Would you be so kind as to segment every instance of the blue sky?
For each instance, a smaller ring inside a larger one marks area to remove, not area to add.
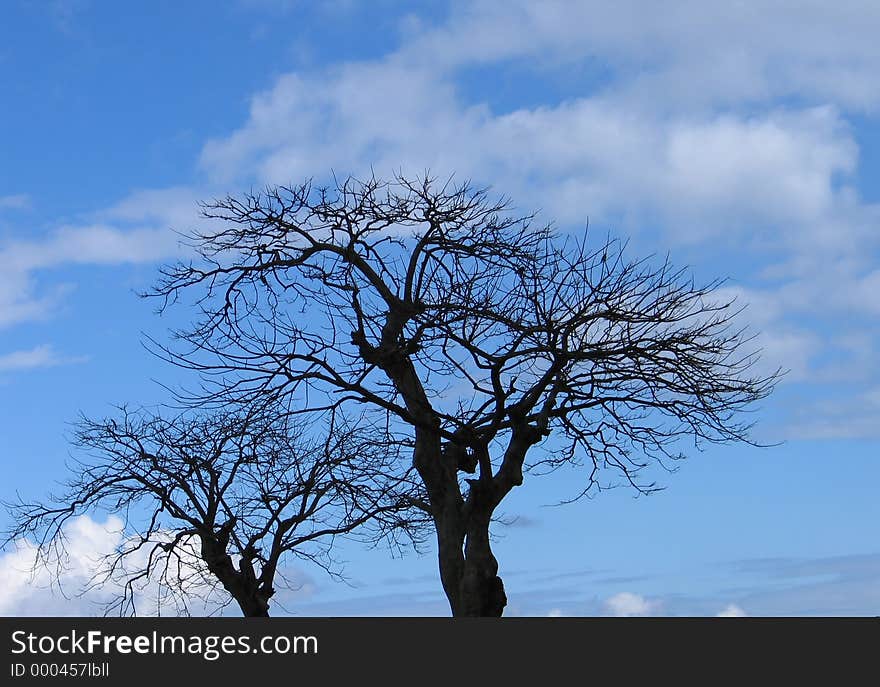
[[[532,480],[512,495],[506,513],[522,516],[516,525],[498,528],[497,551],[513,614],[880,614],[880,543],[877,536],[880,427],[880,366],[876,355],[880,317],[880,79],[880,4],[862,1],[710,3],[484,1],[441,3],[253,0],[219,3],[11,2],[0,25],[0,433],[1,497],[42,495],[64,473],[69,425],[79,412],[101,416],[117,401],[158,402],[166,394],[153,380],[175,384],[181,377],[142,350],[142,331],[159,337],[185,313],[158,318],[134,292],[151,284],[157,265],[180,255],[175,229],[198,227],[197,200],[270,184],[365,170],[456,173],[510,196],[522,210],[539,209],[562,230],[590,225],[629,238],[633,253],[667,252],[702,278],[728,277],[727,291],[751,304],[745,318],[759,332],[767,370],[780,364],[791,372],[759,412],[758,439],[785,442],[776,448],[713,447],[660,477],[667,490],[643,499],[618,489],[564,508],[549,505],[572,493],[572,474]],[[307,568],[295,569],[302,586],[282,599],[289,611],[302,614],[446,614],[432,554],[393,559],[384,552],[345,548],[349,586]],[[26,579],[27,549],[0,555],[0,614],[91,612],[90,597],[67,599]],[[82,556],[113,543],[113,535],[88,519],[73,537]],[[66,589],[77,588],[88,565],[69,571]]]

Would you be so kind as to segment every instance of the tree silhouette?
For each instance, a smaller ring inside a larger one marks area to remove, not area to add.
[[[641,473],[651,463],[665,464],[680,456],[681,439],[689,437],[696,443],[751,441],[739,411],[770,393],[778,376],[752,373],[757,356],[745,331],[733,326],[738,307],[715,296],[718,280],[702,286],[667,261],[628,260],[618,240],[567,235],[512,212],[508,200],[491,201],[486,190],[466,184],[400,176],[390,181],[346,179],[324,189],[306,183],[205,203],[203,213],[215,221],[212,231],[188,235],[198,259],[165,268],[151,295],[162,299],[161,310],[190,293],[200,314],[191,329],[176,332],[175,343],[153,349],[174,363],[200,372],[201,385],[183,400],[202,406],[259,401],[283,404],[304,417],[355,407],[383,416],[382,421],[409,451],[428,498],[412,501],[434,520],[442,586],[455,616],[500,616],[507,596],[490,546],[489,525],[501,501],[536,468],[584,465],[583,494],[597,485],[608,470],[642,493],[655,488]]]
[[[244,616],[266,616],[286,559],[294,557],[316,563],[332,574],[339,574],[330,547],[335,536],[349,535],[372,541],[386,539],[393,544],[419,541],[419,518],[408,519],[415,489],[397,463],[401,443],[390,440],[381,429],[346,421],[340,413],[331,413],[317,432],[291,421],[291,416],[277,407],[166,416],[122,408],[120,417],[95,421],[84,418],[77,426],[75,444],[86,454],[71,465],[70,477],[63,491],[43,503],[18,502],[10,505],[14,523],[6,541],[25,537],[37,540],[37,564],[63,563],[66,543],[64,525],[76,515],[101,508],[125,516],[124,542],[97,567],[91,585],[122,582],[122,592],[105,609],[136,614],[137,589],[151,580],[159,582],[164,593],[186,614],[188,598],[235,600]]]

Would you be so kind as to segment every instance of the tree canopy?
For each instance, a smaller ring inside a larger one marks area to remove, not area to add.
[[[751,441],[741,412],[770,393],[779,374],[759,375],[749,333],[735,325],[740,307],[716,295],[720,281],[697,285],[686,269],[673,267],[668,260],[629,259],[620,240],[563,232],[512,211],[512,204],[468,183],[399,176],[391,180],[346,178],[327,188],[307,183],[222,199],[203,205],[215,228],[188,236],[198,259],[164,268],[152,296],[162,298],[162,309],[189,296],[200,312],[192,328],[176,332],[172,345],[153,342],[155,351],[175,364],[200,372],[201,385],[182,399],[199,407],[258,402],[282,404],[303,420],[353,407],[389,433],[410,454],[426,495],[410,502],[434,520],[442,585],[455,615],[501,615],[507,599],[489,539],[490,522],[500,503],[535,467],[584,466],[583,494],[610,472],[642,492],[654,489],[653,481],[642,477],[646,466],[678,458],[685,437],[696,443]]]
[[[208,413],[191,411],[170,416],[122,407],[117,417],[78,422],[74,442],[80,450],[64,488],[44,502],[21,501],[11,505],[15,525],[8,538],[35,537],[42,564],[63,561],[66,542],[64,526],[74,516],[102,509],[124,516],[123,542],[97,567],[91,584],[120,584],[123,592],[111,598],[108,610],[136,614],[137,591],[150,581],[158,582],[179,611],[187,612],[191,597],[236,602],[244,616],[267,616],[277,585],[287,583],[285,572],[293,559],[306,560],[337,576],[341,573],[331,549],[335,537],[348,536],[371,542],[384,540],[394,546],[420,542],[422,525],[410,502],[420,491],[405,466],[400,468],[400,444],[389,439],[382,430],[331,412],[317,428],[297,424],[279,407],[251,407]]]

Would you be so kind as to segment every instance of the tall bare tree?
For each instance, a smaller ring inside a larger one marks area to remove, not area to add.
[[[63,561],[66,543],[64,526],[73,516],[101,509],[124,516],[123,542],[97,568],[92,584],[122,583],[122,592],[108,604],[108,610],[136,614],[137,589],[148,582],[155,582],[185,613],[192,596],[236,602],[245,616],[267,616],[286,558],[306,559],[338,575],[331,547],[334,537],[354,536],[372,541],[385,538],[395,545],[419,541],[419,517],[413,518],[410,501],[417,492],[397,463],[401,444],[367,423],[352,424],[333,412],[317,431],[291,421],[291,416],[277,407],[172,416],[122,409],[120,417],[96,421],[83,418],[77,428],[75,442],[85,455],[72,464],[66,488],[45,502],[20,501],[10,505],[14,524],[6,540],[25,538],[37,541],[38,565]]]
[[[177,343],[156,348],[172,362],[201,372],[202,385],[188,400],[202,404],[274,399],[308,415],[355,405],[383,413],[390,428],[409,437],[413,462],[428,495],[420,505],[435,523],[442,586],[455,616],[500,616],[506,604],[506,594],[490,544],[489,525],[500,503],[537,466],[585,465],[584,494],[607,469],[641,492],[655,488],[639,474],[649,464],[678,458],[683,437],[700,442],[748,441],[749,424],[740,420],[739,412],[771,391],[777,375],[756,375],[749,336],[733,324],[739,307],[714,295],[720,281],[697,286],[687,272],[662,261],[627,259],[620,241],[562,234],[513,213],[507,200],[491,200],[486,190],[463,184],[402,176],[389,181],[347,179],[323,189],[309,183],[214,201],[202,208],[216,228],[189,236],[199,259],[167,267],[152,294],[163,299],[160,310],[189,293],[201,313],[192,329],[176,332]]]

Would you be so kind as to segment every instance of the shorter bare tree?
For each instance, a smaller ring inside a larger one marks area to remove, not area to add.
[[[75,461],[63,490],[44,503],[20,501],[8,505],[15,523],[7,533],[6,542],[23,538],[37,541],[37,566],[64,559],[66,541],[64,526],[72,517],[98,509],[121,515],[125,523],[124,541],[101,565],[92,583],[122,579],[122,591],[107,607],[122,614],[135,614],[136,589],[152,579],[184,601],[195,592],[222,588],[247,617],[268,616],[277,581],[284,579],[281,565],[286,556],[309,560],[335,576],[340,570],[332,554],[333,539],[341,535],[398,546],[419,542],[419,510],[410,508],[417,497],[406,470],[402,479],[398,456],[400,444],[362,418],[353,424],[337,413],[329,413],[324,427],[306,429],[292,424],[290,414],[266,408],[172,417],[122,407],[120,418],[95,421],[83,418],[76,427],[75,444],[86,454]]]

